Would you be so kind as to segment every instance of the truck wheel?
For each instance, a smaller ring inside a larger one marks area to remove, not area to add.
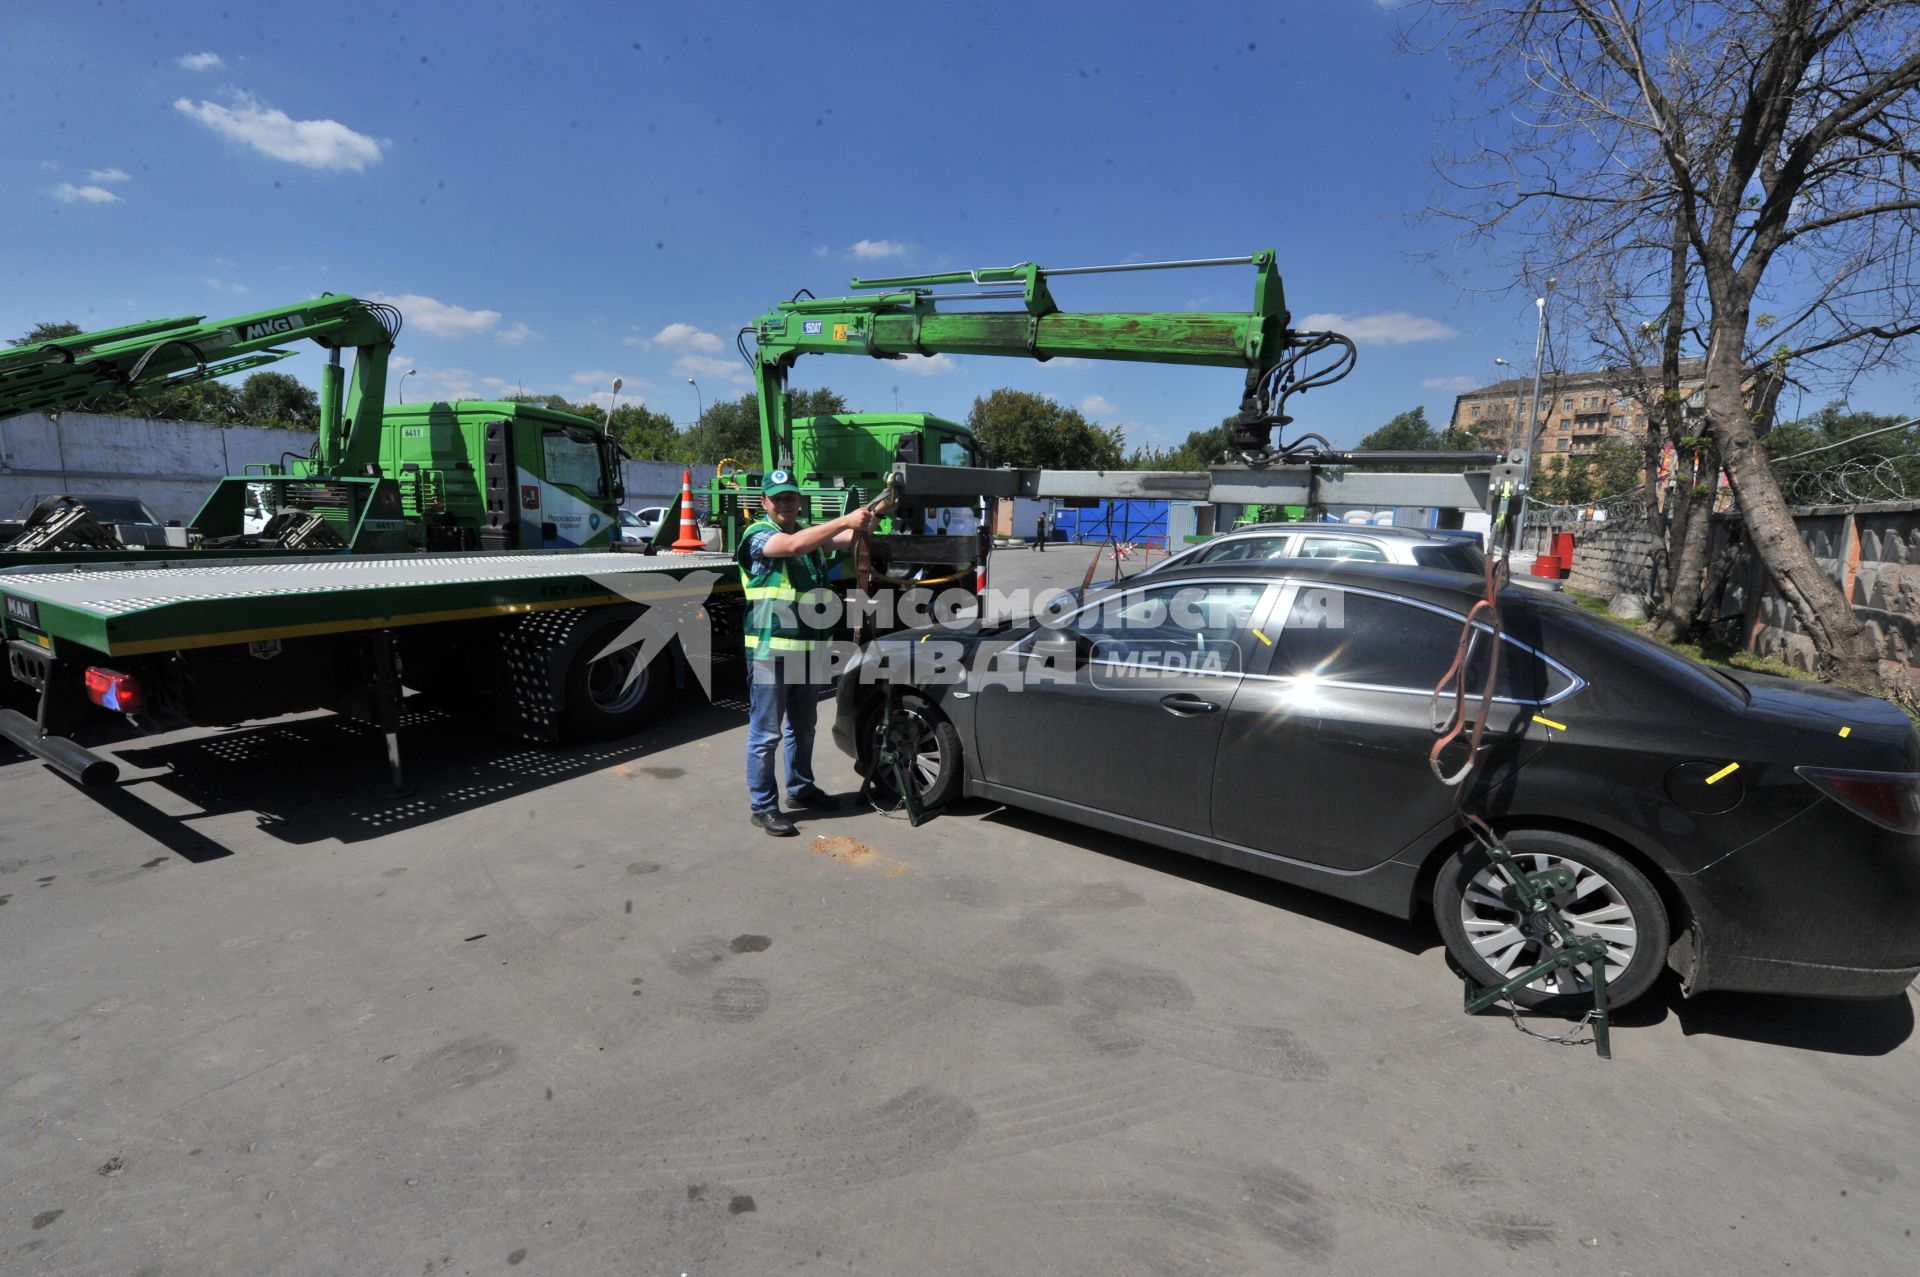
[[[652,719],[670,699],[674,682],[672,658],[664,648],[653,653],[648,666],[635,673],[634,665],[645,643],[639,639],[618,649],[601,654],[627,627],[631,617],[614,616],[591,629],[577,647],[566,676],[562,717],[569,734],[591,739],[610,739],[632,734]]]
[[[1576,876],[1572,889],[1554,902],[1578,936],[1599,935],[1607,942],[1609,1004],[1622,1008],[1651,988],[1663,967],[1669,939],[1669,918],[1657,892],[1640,870],[1610,850],[1565,833],[1547,830],[1514,830],[1505,839],[1521,871],[1530,874],[1563,865]],[[1543,960],[1546,950],[1539,928],[1502,897],[1505,880],[1476,843],[1453,855],[1440,869],[1432,897],[1435,920],[1452,959],[1481,986],[1491,987]],[[1580,1012],[1592,1005],[1592,987],[1584,967],[1576,973],[1558,972],[1515,991],[1512,1000],[1521,1007]]]

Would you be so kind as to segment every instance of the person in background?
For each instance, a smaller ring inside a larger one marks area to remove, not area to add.
[[[1048,532],[1047,521],[1047,514],[1043,507],[1036,517],[1036,532],[1035,547],[1037,551],[1045,551]]]
[[[788,470],[778,469],[769,472],[761,501],[763,516],[745,529],[737,556],[747,607],[744,638],[749,665],[750,713],[746,760],[751,822],[773,837],[793,837],[799,830],[781,810],[773,756],[784,734],[788,798],[794,806],[814,810],[837,810],[840,801],[821,790],[813,777],[812,754],[817,719],[819,662],[831,632],[830,625],[808,624],[834,614],[823,549],[850,547],[857,534],[870,528],[876,515],[866,507],[814,527],[799,527],[802,498]]]

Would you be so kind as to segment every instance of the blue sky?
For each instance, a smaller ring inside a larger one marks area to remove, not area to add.
[[[1493,358],[1531,359],[1533,301],[1455,259],[1445,270],[1489,290],[1468,292],[1421,255],[1442,245],[1447,229],[1414,213],[1435,194],[1431,157],[1456,84],[1448,62],[1394,51],[1391,6],[1379,0],[1154,8],[1106,4],[671,6],[482,3],[352,7],[107,2],[99,6],[13,6],[0,45],[4,268],[0,337],[49,319],[100,327],[169,314],[238,314],[331,291],[395,301],[408,317],[398,350],[410,399],[542,391],[605,400],[609,383],[682,421],[710,402],[746,389],[733,332],[799,288],[841,294],[849,278],[1034,261],[1061,266],[1277,251],[1296,325],[1338,327],[1360,340],[1359,369],[1343,384],[1294,400],[1296,423],[1344,445],[1416,403],[1443,422],[1457,390],[1496,379]],[[1239,375],[1227,370],[945,357],[905,363],[819,358],[801,362],[794,384],[833,386],[858,408],[909,408],[963,418],[973,398],[1003,384],[1044,393],[1125,429],[1129,444],[1174,442],[1237,407]],[[1252,274],[1245,268],[1062,281],[1055,296],[1066,309],[1241,309],[1251,304]],[[1854,395],[1857,406],[1897,412],[1913,399],[1903,378]],[[306,354],[281,366],[312,382],[319,359]]]

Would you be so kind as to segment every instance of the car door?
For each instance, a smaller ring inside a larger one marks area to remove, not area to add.
[[[1437,781],[1429,766],[1432,692],[1454,657],[1464,617],[1387,592],[1301,582],[1278,600],[1270,659],[1246,675],[1225,721],[1212,787],[1214,837],[1273,854],[1346,871],[1364,870],[1389,859],[1418,835],[1452,814],[1455,791]],[[1545,681],[1542,662],[1530,650],[1506,640],[1495,701],[1482,747],[1483,759],[1507,765],[1524,749],[1541,747],[1545,732],[1517,740]],[[1471,712],[1482,683],[1491,636],[1481,630],[1467,672]],[[1456,740],[1440,761],[1451,772],[1466,759],[1466,744]]]
[[[1086,659],[1072,670],[1050,670],[1033,653],[1031,639],[1001,657],[997,673],[979,686],[975,730],[976,763],[992,784],[1202,835],[1208,831],[1211,775],[1224,721],[1241,679],[1253,627],[1277,598],[1278,586],[1265,579],[1144,584],[1102,597],[1066,620],[1064,628],[1083,639]]]

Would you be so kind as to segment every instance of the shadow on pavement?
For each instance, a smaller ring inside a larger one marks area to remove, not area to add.
[[[286,843],[357,842],[510,799],[607,768],[631,764],[642,776],[652,772],[642,760],[681,744],[741,726],[745,692],[722,683],[711,705],[694,689],[685,690],[654,726],[621,740],[550,745],[527,742],[410,698],[402,715],[401,746],[408,791],[397,795],[389,788],[382,737],[373,726],[341,715],[320,715],[111,752],[125,767],[159,774],[130,777],[116,789],[87,795],[191,861],[212,858],[194,847],[217,847],[190,830],[189,821],[234,812],[254,812],[261,829]],[[149,789],[162,790],[196,809],[193,815],[176,819],[140,798]],[[662,766],[661,779],[679,772]]]
[[[984,812],[983,820],[1017,829],[1301,915],[1392,946],[1417,956],[1441,945],[1438,931],[1423,912],[1410,921],[1214,862],[1091,829],[1056,818],[1009,807],[991,807],[971,800],[961,811],[970,806]]]
[[[1705,1034],[1831,1054],[1863,1056],[1887,1055],[1907,1042],[1913,1033],[1915,1021],[1911,992],[1896,997],[1870,1000],[1833,1000],[1775,995],[1722,992],[1706,994],[1694,1001],[1677,1001],[1673,1008],[1685,1035]]]
[[[1712,991],[1693,1001],[1683,997],[1677,975],[1667,970],[1651,991],[1613,1016],[1614,1029],[1630,1031],[1655,1027],[1674,1017],[1684,1034],[1717,1036],[1804,1050],[1846,1055],[1885,1055],[1905,1044],[1914,1032],[1915,1018],[1911,993],[1894,998],[1854,1001]],[[1311,918],[1419,956],[1442,946],[1438,931],[1423,910],[1411,922],[1209,861],[1100,832],[1037,813],[973,802],[959,808],[980,810],[981,818]],[[1561,1033],[1579,1017],[1527,1012],[1522,1017],[1533,1030],[1549,1034]],[[1506,1016],[1503,1006],[1483,1012],[1483,1016]]]

